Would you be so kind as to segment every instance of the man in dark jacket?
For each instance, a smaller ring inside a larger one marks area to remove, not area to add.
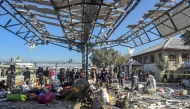
[[[50,80],[50,70],[49,72],[48,67],[45,68],[47,69],[43,72],[43,76],[45,76],[45,84],[49,84]]]
[[[64,69],[61,68],[60,71],[59,75],[59,79],[62,85],[63,82],[64,84],[64,80],[66,76]]]
[[[30,80],[30,72],[28,67],[26,67],[26,71],[23,73],[24,79],[24,80],[26,83],[26,85],[28,85]]]
[[[106,68],[105,70],[103,69],[101,74],[102,86],[102,87],[106,87],[108,92],[109,92],[108,82],[109,80],[109,74]]]

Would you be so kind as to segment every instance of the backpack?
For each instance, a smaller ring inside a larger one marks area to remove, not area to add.
[[[123,73],[119,73],[119,78],[123,78],[124,77]]]

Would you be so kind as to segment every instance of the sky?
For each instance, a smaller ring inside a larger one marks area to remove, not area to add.
[[[34,50],[29,50],[29,44],[24,45],[25,43],[25,41],[6,30],[1,27],[0,28],[0,60],[4,59],[5,60],[9,59],[12,57],[20,55],[18,56],[20,56],[22,60],[67,60],[71,59],[74,61],[78,61],[82,60],[82,56],[81,53],[75,51],[71,51],[65,48],[49,44],[50,45],[40,45],[36,46]],[[144,13],[151,9],[155,9],[154,6],[154,4],[159,2],[159,0],[141,0],[138,6],[133,10],[112,35],[109,39],[115,39],[117,38],[128,31],[126,27],[130,24],[137,24],[138,22],[142,17]],[[142,50],[159,43],[163,41],[163,39],[162,39],[155,41],[135,48],[134,54]],[[50,32],[58,35],[62,35],[62,31],[54,26],[47,26],[48,30],[50,29],[51,30]],[[128,48],[120,46],[116,47],[113,48],[124,54],[128,53]],[[2,21],[3,23],[3,19],[1,16],[0,18],[0,25]],[[1,9],[0,11],[1,13]]]

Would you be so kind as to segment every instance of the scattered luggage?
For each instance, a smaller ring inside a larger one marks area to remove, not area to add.
[[[34,93],[27,93],[27,96],[28,100],[38,100],[38,95]]]
[[[48,92],[38,97],[38,102],[43,104],[51,102],[55,97],[55,93],[51,92]]]
[[[27,99],[26,95],[20,94],[7,94],[6,98],[9,100],[14,101],[25,101]]]

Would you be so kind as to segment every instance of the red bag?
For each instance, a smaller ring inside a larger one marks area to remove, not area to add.
[[[64,90],[66,90],[70,88],[70,86],[66,86],[65,88],[64,86]]]
[[[54,98],[55,97],[55,93],[51,92],[48,92],[38,97],[38,102],[43,104],[51,102]]]
[[[48,84],[44,86],[44,88],[49,89],[55,88],[54,87],[54,85],[52,84]]]

